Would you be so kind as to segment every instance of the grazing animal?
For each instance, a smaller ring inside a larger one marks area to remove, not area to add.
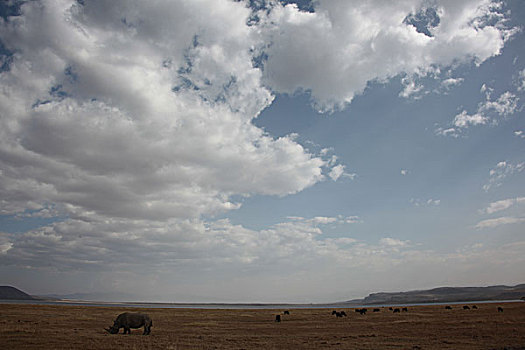
[[[374,310],[373,308],[373,312],[380,312],[380,309],[375,308]]]
[[[144,330],[143,335],[149,335],[151,330],[152,325],[152,321],[150,317],[146,314],[138,313],[130,313],[126,312],[119,315],[114,322],[113,326],[105,329],[107,331],[112,334],[116,334],[119,333],[120,328],[124,328],[124,334],[131,334],[131,328],[139,328],[143,326]]]
[[[337,311],[335,310],[333,310],[332,313],[332,315],[336,315]]]
[[[347,315],[345,311],[341,311],[340,313],[342,317],[343,316],[346,317]]]
[[[503,312],[503,308],[502,307],[498,307],[498,312]]]
[[[364,308],[360,310],[360,314],[362,315],[366,314],[367,310],[368,309]]]
[[[394,309],[391,307],[389,307],[389,310],[392,311]]]
[[[281,322],[281,316],[280,315],[276,315],[275,318],[275,322]]]
[[[472,309],[478,309],[478,308],[475,304],[474,306],[473,304]]]
[[[395,308],[393,311],[393,313],[400,313],[400,309],[399,308]]]
[[[450,306],[446,306],[445,309],[450,310],[452,310],[452,307]]]
[[[405,307],[403,307],[402,310],[404,312],[408,312],[408,309]]]
[[[462,309],[466,310],[470,310],[470,307],[466,305],[462,307],[464,308]]]
[[[354,311],[357,313],[361,312],[361,309],[355,309]]]
[[[336,312],[336,314],[335,314],[337,318],[342,317],[342,314],[340,312]]]
[[[290,312],[287,310],[285,310],[283,314],[286,315],[290,315]]]

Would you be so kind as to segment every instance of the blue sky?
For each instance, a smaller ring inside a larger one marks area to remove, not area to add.
[[[0,281],[36,294],[86,293],[98,298],[137,300],[255,302],[327,302],[361,297],[371,292],[417,289],[448,285],[518,284],[524,282],[525,230],[525,128],[523,102],[525,97],[524,6],[520,1],[405,1],[396,3],[329,1],[308,2],[244,1],[166,1],[147,8],[140,1],[82,2],[66,1],[14,2],[1,8],[0,41],[3,45],[0,102]]]

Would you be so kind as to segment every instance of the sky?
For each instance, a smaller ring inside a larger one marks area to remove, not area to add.
[[[0,2],[0,282],[38,295],[79,293],[97,299],[184,302],[287,302],[312,303],[348,300],[381,291],[401,291],[447,286],[512,285],[525,282],[525,3],[519,0],[287,1],[265,0],[132,1],[46,0]]]

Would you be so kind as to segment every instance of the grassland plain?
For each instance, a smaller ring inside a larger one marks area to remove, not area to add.
[[[354,349],[525,349],[525,303],[478,304],[478,309],[464,310],[461,305],[454,305],[452,310],[445,310],[444,305],[410,306],[408,312],[394,313],[386,307],[380,308],[380,312],[369,312],[363,316],[351,309],[337,309],[346,311],[348,317],[337,318],[331,314],[332,309],[290,309],[290,315],[283,315],[283,310],[260,309],[256,310],[192,309],[127,309],[112,307],[0,304],[0,349],[211,349],[317,349],[321,348]],[[110,335],[103,328],[109,326],[118,314],[125,311],[147,312],[153,320],[152,334],[148,336],[142,336],[142,329],[133,330],[131,335]],[[274,322],[276,314],[281,314],[282,322]],[[498,312],[497,306],[502,306],[505,312]]]

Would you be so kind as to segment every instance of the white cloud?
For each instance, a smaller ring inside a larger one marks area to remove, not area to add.
[[[461,130],[460,129],[452,128],[447,128],[445,129],[440,127],[435,130],[436,135],[445,136],[450,136],[456,138],[458,138],[460,135]]]
[[[165,220],[172,217],[187,218],[236,209],[240,204],[231,202],[230,197],[235,194],[285,195],[297,192],[322,180],[323,170],[333,178],[342,166],[335,168],[297,143],[292,135],[275,139],[250,123],[273,100],[272,93],[260,83],[262,72],[253,66],[251,48],[260,45],[258,29],[245,25],[251,11],[241,3],[227,1],[177,2],[165,1],[152,6],[140,2],[118,1],[80,4],[66,0],[23,3],[21,15],[0,24],[0,36],[8,49],[17,52],[8,70],[0,74],[1,85],[7,87],[0,92],[1,138],[0,144],[2,177],[0,181],[3,214],[19,214],[34,206],[60,205],[70,216],[93,212],[103,216]]]
[[[408,175],[409,171],[405,169],[401,169],[401,172],[400,172],[402,176]]]
[[[315,13],[302,12],[294,5],[275,5],[264,23],[271,36],[265,71],[266,82],[276,91],[288,93],[299,91],[309,91],[317,110],[330,111],[342,108],[364,89],[369,81],[389,79],[400,74],[410,76],[425,75],[436,68],[473,60],[478,64],[500,53],[505,41],[514,33],[515,29],[505,29],[503,15],[488,1],[434,1],[432,9],[439,18],[439,24],[426,27],[429,33],[425,33],[407,21],[408,17],[426,9],[427,2],[415,0],[400,2],[369,1],[360,3],[341,1],[320,1],[316,3]],[[402,94],[409,96],[420,89],[414,82],[407,81],[407,88]]]
[[[525,133],[521,130],[516,130],[518,131],[514,131],[514,135],[521,138],[525,138]]]
[[[1,232],[0,233],[0,254],[7,254],[8,251],[13,247],[13,243],[10,242],[7,237],[3,236]]]
[[[490,124],[494,125],[498,124],[498,118],[502,117],[506,117],[515,113],[518,109],[518,104],[519,98],[514,94],[508,91],[502,94],[495,100],[491,102],[491,96],[492,90],[484,84],[481,89],[482,92],[485,92],[486,100],[478,105],[477,111],[471,115],[465,110],[456,115],[452,123],[454,128],[447,128],[449,129],[438,128],[435,132],[439,135],[446,136],[450,135],[456,137],[460,135],[464,130],[471,126],[485,125]]]
[[[482,210],[488,214],[490,214],[505,210],[517,204],[520,204],[525,203],[525,197],[519,197],[515,198],[512,198],[501,200],[494,202],[490,203],[488,207],[486,209]]]
[[[500,187],[503,183],[503,182],[507,177],[516,173],[519,173],[525,169],[525,163],[513,163],[502,161],[497,164],[495,168],[494,168],[489,171],[489,179],[488,183],[483,186],[483,188],[486,192],[495,187]]]
[[[336,164],[336,156],[324,161],[326,149],[318,155],[310,153],[297,143],[293,135],[274,139],[250,122],[274,100],[271,88],[279,92],[292,92],[301,89],[309,90],[319,110],[330,110],[343,107],[372,80],[386,79],[402,74],[413,77],[427,72],[431,67],[474,59],[479,62],[498,54],[510,32],[501,25],[481,25],[482,19],[495,15],[494,9],[473,1],[460,4],[436,3],[439,25],[431,28],[432,36],[419,32],[404,19],[422,6],[419,2],[378,6],[374,2],[352,5],[345,2],[319,2],[314,13],[303,12],[293,5],[267,4],[271,9],[258,12],[259,20],[246,25],[253,11],[241,2],[219,1],[161,1],[155,7],[132,1],[79,4],[73,0],[23,3],[20,15],[0,24],[0,36],[7,49],[16,52],[8,70],[1,73],[0,80],[5,89],[0,93],[2,172],[0,187],[3,214],[20,214],[32,207],[59,206],[69,215],[95,214],[104,216],[165,220],[172,217],[197,217],[238,208],[240,203],[231,202],[232,195],[285,195],[298,192],[328,177],[334,180],[357,175],[344,173],[345,165]],[[263,52],[267,57],[263,70],[254,66],[253,58]],[[455,10],[463,10],[460,18]]]
[[[493,283],[499,281],[490,280],[478,270],[501,271],[501,278],[515,278],[521,272],[525,254],[525,243],[517,242],[499,247],[468,246],[453,253],[443,253],[422,249],[419,244],[391,236],[380,239],[378,243],[370,243],[351,237],[327,237],[323,230],[324,225],[344,224],[349,217],[319,217],[309,218],[293,218],[262,230],[251,230],[224,220],[205,222],[198,220],[174,220],[153,225],[147,220],[98,220],[92,217],[56,223],[21,234],[0,234],[2,247],[10,247],[0,257],[0,266],[20,270],[19,278],[46,278],[41,284],[50,290],[55,290],[53,275],[61,274],[61,283],[75,281],[77,290],[114,292],[132,290],[146,300],[195,301],[196,294],[201,301],[288,301],[303,302],[345,300],[351,295],[358,297],[367,294],[362,290],[356,290],[353,282],[357,279],[366,285],[367,290],[380,290],[387,287],[402,290],[417,288],[426,283],[434,285],[443,279],[452,283],[472,283],[467,278],[473,278],[478,283]],[[330,294],[324,289],[329,284]],[[340,293],[331,297],[333,291]]]
[[[449,78],[442,81],[441,84],[446,90],[448,90],[455,86],[459,85],[465,80],[462,78]]]
[[[328,217],[318,216],[310,219],[295,217],[266,229],[256,231],[232,224],[227,220],[204,222],[200,220],[174,220],[152,223],[148,220],[111,219],[100,220],[95,217],[86,217],[59,222],[21,234],[0,234],[3,257],[2,263],[9,265],[20,265],[36,268],[51,266],[59,270],[96,268],[105,270],[109,267],[132,268],[151,270],[159,269],[164,270],[194,268],[199,270],[213,266],[218,268],[231,264],[240,264],[246,268],[266,268],[283,263],[295,268],[331,253],[339,254],[339,244],[346,245],[356,240],[349,237],[344,237],[326,241],[319,236],[323,234],[322,226],[329,225],[353,224],[361,221],[356,216],[342,217]]]
[[[402,84],[404,85],[404,89],[399,93],[399,96],[406,98],[408,98],[412,97],[416,99],[418,99],[422,97],[418,94],[424,89],[424,85],[419,84],[415,81],[414,77],[406,77],[402,79]]]
[[[441,201],[442,200],[437,199],[433,199],[431,198],[426,200],[417,198],[411,198],[410,201],[414,206],[419,207],[438,206],[440,205]]]
[[[468,115],[466,111],[462,111],[460,114],[456,115],[453,122],[454,126],[459,128],[463,128],[467,127],[471,125],[482,125],[487,124],[488,120],[490,119],[480,114]]]
[[[364,266],[367,273],[443,259],[435,254],[430,259],[411,249],[407,242],[388,237],[374,245],[348,237],[330,238],[323,234],[323,225],[342,225],[362,222],[358,216],[297,218],[255,231],[225,220],[211,221],[203,218],[240,207],[235,198],[257,194],[282,196],[296,193],[327,178],[353,177],[325,147],[317,154],[304,148],[293,134],[276,139],[251,123],[279,92],[309,91],[318,110],[329,111],[342,108],[371,81],[382,81],[398,76],[418,78],[440,67],[473,61],[478,64],[498,54],[511,33],[487,1],[434,2],[440,23],[429,27],[429,36],[406,23],[405,18],[428,3],[414,0],[388,3],[373,1],[357,4],[344,1],[319,1],[315,13],[300,12],[295,6],[270,2],[271,10],[258,13],[260,20],[251,23],[252,10],[243,2],[210,0],[194,1],[159,1],[154,5],[141,1],[78,2],[71,0],[23,2],[20,15],[0,22],[0,40],[14,54],[8,70],[0,72],[0,216],[56,218],[61,221],[17,234],[0,233],[0,265],[36,272],[48,279],[55,273],[89,275],[79,288],[88,288],[95,279],[105,288],[124,290],[141,283],[142,294],[154,289],[179,292],[179,281],[190,290],[216,288],[221,299],[221,282],[238,287],[237,299],[250,292],[273,292],[276,279],[290,278],[289,288],[317,293],[304,274],[313,274],[316,284],[337,265],[337,275],[326,278],[333,283],[350,283],[353,278],[341,279],[339,272],[354,274],[352,268]],[[507,95],[485,108],[498,113],[511,113],[513,96]],[[439,205],[439,200],[417,200],[422,205]],[[265,57],[263,70],[255,64],[256,57]]]
[[[523,223],[525,222],[525,218],[509,217],[500,217],[498,218],[488,219],[481,221],[477,224],[475,226],[476,229],[480,229],[493,228],[498,226],[505,225]]]
[[[491,111],[495,113],[499,116],[507,116],[513,114],[517,111],[517,105],[518,99],[515,94],[508,91],[500,95],[498,99],[494,101],[490,101],[489,99],[479,106],[478,112],[483,113],[487,113]]]
[[[344,169],[346,168],[342,165],[337,165],[333,167],[329,174],[330,178],[335,181],[337,181],[344,173]]]
[[[518,76],[517,87],[518,91],[525,91],[525,69],[522,70],[518,72]]]
[[[410,245],[410,241],[404,241],[397,239],[389,237],[385,237],[385,238],[380,239],[380,244],[382,245],[396,247],[405,247]]]

